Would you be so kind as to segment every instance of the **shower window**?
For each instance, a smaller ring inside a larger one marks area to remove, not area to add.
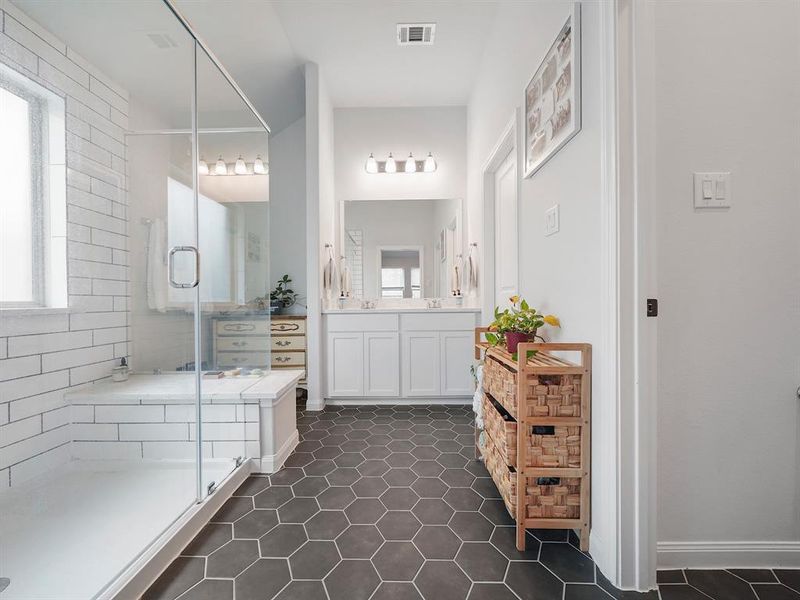
[[[0,302],[5,307],[38,305],[43,303],[43,266],[42,262],[43,228],[43,200],[41,179],[42,151],[42,111],[36,99],[22,90],[0,78],[0,130],[3,134],[0,138],[0,165],[2,165],[3,199],[0,205],[0,274]]]

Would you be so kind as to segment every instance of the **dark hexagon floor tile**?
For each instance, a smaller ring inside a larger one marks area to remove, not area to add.
[[[451,487],[460,488],[469,488],[475,479],[475,477],[464,469],[445,469],[443,473],[439,476],[445,483]]]
[[[337,509],[341,510],[347,507],[351,502],[355,500],[355,495],[350,487],[330,487],[317,496],[317,501],[322,509]]]
[[[355,468],[337,468],[327,475],[328,482],[333,486],[349,486],[356,482],[361,476]]]
[[[385,446],[370,446],[364,450],[363,453],[366,458],[372,460],[383,460],[391,454],[391,450]]]
[[[516,528],[513,526],[509,527],[496,527],[489,541],[502,552],[505,556],[511,560],[526,560],[531,561],[538,560],[540,546],[540,542],[530,532],[526,532],[526,549],[523,553],[516,549]]]
[[[386,511],[385,506],[377,499],[365,498],[356,500],[347,507],[344,511],[351,524],[375,524]]]
[[[409,486],[415,482],[418,477],[411,469],[403,468],[391,468],[383,475],[383,479],[391,486],[396,487],[405,486]]]
[[[749,584],[728,572],[720,570],[699,570],[687,569],[685,573],[688,583],[716,600],[757,600],[755,594]]]
[[[470,542],[462,545],[456,557],[455,561],[473,581],[488,582],[499,582],[503,581],[509,561],[489,543],[483,542],[474,543]]]
[[[468,459],[457,453],[443,453],[436,459],[443,467],[450,469],[464,469],[468,461]]]
[[[245,515],[253,509],[253,497],[231,497],[224,503],[211,519],[211,522],[233,522]]]
[[[451,441],[455,439],[457,435],[455,431],[449,428],[439,428],[441,429],[436,429],[431,433],[437,440],[444,441]],[[456,452],[460,450],[460,446],[454,450],[446,450],[445,448],[450,445],[445,445],[444,447],[440,447],[437,441],[436,447],[445,452]]]
[[[389,510],[410,510],[420,499],[413,490],[407,487],[394,487],[389,489],[381,495],[380,500]]]
[[[414,449],[415,445],[411,442],[407,440],[397,440],[388,444],[388,448],[394,453],[407,453]]]
[[[361,452],[368,448],[368,444],[362,440],[350,440],[340,445],[341,450],[345,453],[352,453]]]
[[[329,483],[325,477],[317,476],[310,477],[305,477],[291,486],[295,497],[315,497],[329,487]]]
[[[368,459],[356,468],[363,477],[378,477],[389,471],[389,465],[383,460],[378,460]]]
[[[223,580],[205,579],[184,594],[180,596],[180,600],[232,600],[234,591],[234,582],[231,580]]]
[[[309,453],[322,447],[322,444],[317,440],[307,440],[299,443],[295,449],[295,452]]]
[[[415,536],[412,541],[417,547],[426,559],[453,559],[461,546],[461,542],[448,526],[423,526]]]
[[[416,588],[410,583],[388,582],[383,582],[370,600],[423,600]]]
[[[595,582],[594,571],[594,564],[589,557],[569,544],[557,543],[542,543],[539,560],[566,583],[591,583]]]
[[[412,539],[421,526],[416,517],[409,511],[390,511],[383,516],[376,525],[383,536],[386,540],[399,541],[407,541]]]
[[[438,458],[442,453],[432,446],[416,446],[410,453],[419,460],[434,460]]]
[[[333,435],[329,434],[328,436],[320,440],[324,447],[328,447],[335,448],[342,452],[341,445],[349,441],[344,435]]]
[[[346,452],[333,459],[337,467],[356,467],[365,461],[364,456],[359,452]]]
[[[479,510],[479,512],[495,525],[500,525],[507,526],[514,525],[514,519],[510,516],[503,500],[499,499],[487,499],[489,500],[484,500]]]
[[[564,584],[555,576],[539,563],[511,562],[506,577],[506,585],[523,600],[557,600],[562,598]]]
[[[445,470],[440,464],[433,460],[418,460],[411,468],[419,477],[437,477]]]
[[[330,600],[367,600],[372,594],[381,582],[371,562],[362,560],[343,560],[336,567],[323,581],[328,593]]]
[[[616,600],[664,600],[659,598],[659,594],[658,590],[653,590],[646,592],[622,591],[613,586],[607,578],[602,573],[595,565],[595,582],[600,587],[610,596]],[[674,588],[683,586],[671,585],[666,585],[662,588]],[[707,600],[708,596],[704,596]]]
[[[289,501],[293,496],[291,488],[287,486],[273,486],[256,495],[253,499],[256,508],[277,508]]]
[[[321,581],[292,581],[289,585],[284,588],[281,593],[276,596],[274,600],[327,600],[327,596],[323,585]]]
[[[453,509],[441,499],[421,499],[412,510],[412,511],[422,524],[429,525],[446,525],[454,513]]]
[[[414,464],[417,460],[413,455],[408,452],[395,452],[386,457],[386,462],[392,467],[407,468]]]
[[[451,519],[448,525],[463,541],[489,541],[495,527],[479,513],[475,512],[456,512]]]
[[[260,555],[263,557],[288,557],[307,541],[307,537],[303,526],[299,524],[280,524],[259,539]]]
[[[779,581],[770,569],[728,569],[729,572],[751,583],[775,583]],[[661,581],[663,571],[657,571],[658,583],[666,583],[666,581]],[[681,573],[681,579],[680,584],[685,582],[681,571],[677,571]]]
[[[366,559],[371,557],[383,543],[383,539],[376,527],[373,525],[352,525],[336,538],[336,544],[343,558],[359,558]]]
[[[172,600],[199,582],[203,579],[206,560],[202,558],[186,557],[177,557],[152,585],[143,596],[141,600]]]
[[[474,583],[467,600],[517,600],[517,598],[505,584],[499,583]]]
[[[357,497],[362,498],[377,498],[390,486],[380,477],[363,477],[351,486]]]
[[[289,559],[289,563],[293,579],[322,579],[340,560],[338,551],[333,541],[309,541],[292,555]]]
[[[685,584],[686,581],[682,570],[678,569],[657,570],[657,583],[660,584],[677,584],[675,583]]]
[[[270,477],[272,485],[291,485],[304,477],[305,475],[301,468],[285,468],[271,475]]]
[[[429,446],[433,447],[437,440],[433,435],[429,434],[416,434],[412,436],[411,441],[418,446],[422,447],[425,446]],[[437,454],[442,451],[435,448]]]
[[[565,584],[564,600],[613,600],[602,588],[594,584]]]
[[[758,596],[759,600],[800,600],[800,594],[782,584],[754,584],[753,587]]]
[[[420,478],[410,486],[421,498],[442,498],[449,489],[439,478]]]
[[[780,582],[786,586],[800,593],[800,569],[773,569],[774,572]]]
[[[346,437],[351,440],[364,440],[372,435],[369,429],[354,429],[346,434]]]
[[[259,558],[259,549],[257,540],[234,540],[230,542],[216,551],[207,558],[206,576],[213,578],[233,578]]]
[[[319,459],[312,462],[304,467],[304,471],[307,476],[323,476],[327,475],[335,469],[336,467],[335,463],[329,459]]]
[[[294,498],[278,509],[278,515],[281,523],[303,523],[320,510],[315,498]]]
[[[569,538],[569,530],[559,529],[531,529],[530,532],[542,542],[567,542]]]
[[[661,600],[709,600],[709,597],[698,590],[688,585],[664,585],[659,588],[660,596]]]
[[[483,502],[483,498],[470,488],[450,488],[443,497],[448,504],[456,510],[463,511],[477,511]]]
[[[482,478],[478,477],[473,483],[471,487],[474,490],[484,498],[502,498],[492,479],[488,478]]]
[[[272,509],[255,509],[234,523],[233,527],[234,533],[234,538],[243,539],[258,539],[278,524],[278,519],[276,511]]]
[[[373,435],[387,435],[393,430],[394,426],[394,418],[392,424],[382,424],[376,425],[372,427],[371,431]]]
[[[207,556],[232,539],[232,525],[227,523],[208,523],[184,549],[181,554],[184,556]]]
[[[417,434],[430,434],[435,430],[429,423],[431,419],[427,418],[423,422],[415,424],[411,427],[411,431]]]
[[[338,445],[336,446],[324,446],[317,450],[312,453],[315,459],[334,459],[342,454],[342,452]]]
[[[442,452],[460,452],[462,449],[462,445],[454,440],[446,439],[440,439],[434,444],[436,448]]]
[[[287,458],[284,464],[288,467],[298,468],[302,468],[311,463],[315,460],[313,454],[307,453],[295,452]]]
[[[309,539],[314,540],[333,540],[350,525],[344,513],[339,510],[327,510],[319,512],[306,522],[305,526]]]
[[[471,585],[469,580],[455,563],[450,561],[426,561],[415,580],[416,585],[425,599],[448,600],[465,600]]]
[[[372,558],[372,562],[383,581],[412,581],[424,561],[423,557],[411,542],[386,542]]]
[[[290,581],[289,569],[285,559],[259,559],[235,579],[235,595],[238,600],[259,600],[263,598],[271,598]]]
[[[262,476],[250,476],[241,484],[233,494],[233,496],[252,496],[262,491],[270,485],[270,481],[268,477]]]
[[[464,468],[474,475],[478,478],[490,479],[490,475],[486,469],[485,464],[480,460],[472,459],[469,460]]]

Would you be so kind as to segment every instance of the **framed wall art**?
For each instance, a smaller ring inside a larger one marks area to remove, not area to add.
[[[530,177],[577,134],[581,130],[580,3],[574,3],[567,19],[525,90],[524,106],[525,130],[525,178]]]

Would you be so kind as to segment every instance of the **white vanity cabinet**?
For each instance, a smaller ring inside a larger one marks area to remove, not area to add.
[[[473,363],[473,343],[477,312],[465,311],[449,311],[443,310],[408,312],[368,312],[352,314],[333,312],[325,314],[327,398],[419,399],[423,398],[468,397],[473,394],[473,382],[470,367]]]

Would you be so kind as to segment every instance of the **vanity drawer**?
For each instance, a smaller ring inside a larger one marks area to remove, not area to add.
[[[273,351],[301,350],[305,350],[305,340],[304,336],[276,336],[271,337],[271,347]]]
[[[271,355],[271,362],[272,366],[277,366],[281,367],[292,366],[298,367],[305,366],[305,352],[273,352]]]
[[[249,351],[245,352],[217,352],[217,365],[219,368],[234,367],[263,367],[267,366],[267,352],[262,352]]]
[[[330,313],[326,315],[327,325],[327,331],[332,332],[387,331],[398,331],[398,315],[389,313],[377,313],[367,314],[363,313],[355,314],[338,314]]]
[[[431,309],[431,313],[409,313],[400,315],[401,331],[462,331],[473,330],[476,325],[476,313],[470,312],[445,312],[440,309]]]
[[[305,319],[276,319],[271,321],[270,325],[271,333],[276,334],[282,333],[285,334],[306,334]]]
[[[239,336],[237,337],[219,337],[217,340],[217,351],[267,351],[269,348],[269,338],[257,336]]]
[[[216,323],[216,331],[217,335],[269,335],[269,321],[265,319],[259,320],[218,320]]]

